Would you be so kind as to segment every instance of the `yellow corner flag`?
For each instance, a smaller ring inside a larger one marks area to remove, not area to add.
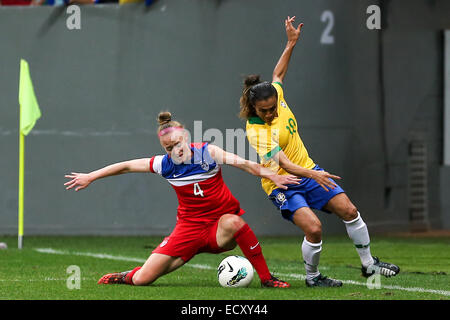
[[[35,124],[37,120],[41,117],[41,113],[39,107],[34,91],[32,81],[30,75],[28,63],[25,60],[21,59],[20,70],[19,98],[20,110],[20,132],[26,136],[31,131]]]
[[[23,244],[23,235],[24,225],[23,221],[24,209],[24,167],[25,163],[24,158],[25,157],[24,136],[28,135],[33,128],[37,120],[41,117],[41,113],[39,107],[34,91],[32,81],[30,75],[28,63],[21,58],[20,65],[19,101],[20,109],[19,148],[19,188],[18,221],[19,228],[18,233],[18,248],[22,250]]]

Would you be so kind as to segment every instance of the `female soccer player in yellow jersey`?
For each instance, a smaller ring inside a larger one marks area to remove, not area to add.
[[[400,270],[398,266],[380,261],[377,257],[372,256],[370,250],[370,239],[367,227],[357,209],[340,186],[333,179],[341,178],[325,171],[316,164],[310,157],[299,135],[297,120],[286,102],[283,90],[283,80],[287,71],[290,58],[300,35],[303,24],[299,24],[297,28],[292,25],[296,17],[287,17],[285,24],[287,39],[287,44],[273,72],[272,82],[262,82],[259,76],[255,75],[247,76],[244,82],[243,94],[240,100],[240,117],[247,120],[246,127],[249,143],[259,153],[263,165],[282,175],[291,174],[302,178],[300,185],[290,185],[287,191],[279,188],[269,179],[262,179],[262,187],[284,218],[290,221],[303,230],[305,235],[302,245],[302,252],[306,273],[306,285],[310,287],[335,287],[342,286],[342,282],[322,275],[318,269],[320,254],[322,247],[322,233],[320,221],[311,209],[316,209],[335,214],[344,222],[348,234],[353,242],[360,257],[362,266],[362,274],[367,277],[375,273],[379,273],[388,277],[397,275]]]

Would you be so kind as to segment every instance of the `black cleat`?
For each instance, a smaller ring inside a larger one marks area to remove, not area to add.
[[[341,287],[343,283],[341,281],[329,278],[320,274],[319,275],[311,280],[306,279],[305,282],[308,288],[309,287]]]
[[[374,260],[374,264],[368,267],[367,268],[362,266],[361,268],[362,274],[365,277],[369,277],[377,273],[382,275],[386,277],[391,277],[396,275],[400,272],[400,268],[396,265],[380,261],[379,258],[374,256],[373,258]]]

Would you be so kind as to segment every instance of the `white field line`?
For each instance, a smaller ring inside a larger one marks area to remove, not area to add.
[[[85,256],[103,259],[117,260],[122,261],[129,261],[134,262],[143,263],[147,260],[145,259],[127,257],[115,255],[103,254],[97,254],[86,252],[72,252],[59,250],[55,250],[51,248],[37,248],[36,251],[43,253],[55,254],[64,255],[72,255]]]
[[[72,252],[60,250],[56,250],[51,248],[37,248],[35,250],[41,253],[57,254],[62,255],[70,255],[85,256],[102,259],[107,259],[114,260],[135,262],[144,263],[147,259],[143,259],[116,255],[92,253],[86,252]],[[395,285],[381,285],[381,289],[398,290],[412,292],[429,293],[447,296],[450,296],[450,291],[430,289],[423,288],[417,287],[403,287]],[[304,280],[306,279],[306,276],[302,274],[288,273],[276,273],[281,277]],[[217,269],[208,265],[200,264],[192,264],[188,263],[184,265],[186,266],[198,269],[213,270]],[[350,280],[340,280],[345,284],[361,286],[367,287],[367,283]],[[52,280],[58,280],[57,278]]]
[[[21,279],[0,279],[0,282],[35,282],[54,281],[67,281],[67,279],[65,278],[45,278],[43,279],[25,279],[27,280]],[[81,280],[94,280],[96,279],[90,278],[81,278]]]

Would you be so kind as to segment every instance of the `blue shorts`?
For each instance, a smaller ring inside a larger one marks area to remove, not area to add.
[[[338,185],[334,189],[328,188],[328,192],[321,187],[316,181],[310,178],[301,178],[300,184],[296,185],[288,185],[288,190],[284,190],[279,188],[272,191],[272,192],[269,196],[275,206],[280,210],[283,217],[284,218],[292,222],[293,216],[296,210],[302,207],[308,207],[320,210],[330,213],[323,209],[330,199],[340,193],[344,193],[344,191],[334,180],[330,179]],[[312,170],[324,171],[323,169],[316,165]]]

